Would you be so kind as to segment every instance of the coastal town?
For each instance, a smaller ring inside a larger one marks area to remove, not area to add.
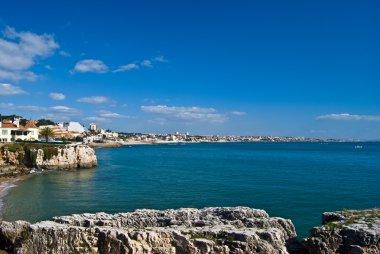
[[[180,132],[161,134],[145,133],[118,132],[102,128],[94,123],[89,124],[87,127],[79,122],[66,122],[56,123],[48,119],[28,120],[21,116],[13,115],[9,116],[0,116],[0,142],[18,142],[23,141],[32,142],[47,141],[55,143],[68,142],[87,144],[93,147],[116,147],[124,145],[153,144],[180,143],[233,142],[339,142],[345,140],[337,139],[325,139],[298,137],[259,136],[220,135],[193,135],[189,133],[180,133]]]

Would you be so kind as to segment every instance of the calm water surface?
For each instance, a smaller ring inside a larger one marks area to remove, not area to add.
[[[97,149],[97,153],[99,165],[97,169],[51,172],[35,175],[17,184],[3,200],[2,214],[4,219],[36,221],[48,219],[53,216],[89,212],[114,212],[129,211],[139,208],[165,209],[169,208],[217,206],[246,206],[264,209],[272,216],[279,216],[292,219],[299,235],[305,236],[310,228],[319,224],[321,212],[351,208],[360,209],[380,206],[380,143],[331,143],[327,144],[311,143],[232,143],[208,144],[157,145],[148,145],[109,149]],[[355,149],[355,145],[362,145],[363,149]]]

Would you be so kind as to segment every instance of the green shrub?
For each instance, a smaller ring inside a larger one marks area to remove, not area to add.
[[[36,162],[38,151],[39,149],[43,150],[43,160],[49,160],[55,156],[58,156],[60,153],[63,157],[65,145],[46,144],[32,143],[10,143],[0,147],[4,153],[4,151],[14,152],[18,152],[18,160],[20,165],[27,164],[31,166],[36,166]],[[58,150],[61,149],[61,151]]]
[[[17,143],[13,143],[9,144],[6,144],[3,148],[4,151],[16,152],[20,152],[25,150],[24,149],[23,146]]]
[[[24,164],[25,152],[24,151],[20,151],[18,155],[18,159],[19,165],[23,165]]]
[[[29,150],[29,161],[32,166],[36,166],[37,164],[36,165],[37,154],[37,150],[33,149],[31,150]]]
[[[44,160],[49,160],[55,156],[58,156],[58,148],[56,147],[51,146],[47,146],[42,148],[44,153]]]

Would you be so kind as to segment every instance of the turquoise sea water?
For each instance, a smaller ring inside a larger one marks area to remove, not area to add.
[[[34,175],[27,179],[18,183],[3,200],[2,217],[7,220],[15,220],[22,219],[32,221],[48,219],[53,216],[89,212],[114,212],[129,211],[139,208],[163,209],[185,207],[228,206],[246,206],[264,209],[272,216],[279,216],[292,219],[299,235],[305,236],[310,228],[320,224],[321,212],[351,208],[360,209],[380,206],[380,143],[332,143],[326,144],[310,143],[204,143],[203,144],[149,145],[97,150],[99,166],[97,169],[51,172]],[[355,145],[362,145],[363,149],[355,149]]]

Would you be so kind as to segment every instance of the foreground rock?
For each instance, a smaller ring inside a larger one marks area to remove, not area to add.
[[[105,254],[122,253],[221,253],[244,253],[283,254],[287,253],[286,243],[296,237],[294,226],[290,220],[269,217],[265,211],[243,207],[230,208],[181,209],[160,211],[154,210],[139,210],[129,213],[121,213],[112,215],[103,213],[75,215],[60,217],[56,217],[51,221],[46,221],[34,224],[21,221],[12,223],[2,222],[0,226],[0,249],[4,249],[11,253],[26,254],[49,253],[101,253]]]
[[[323,213],[322,220],[323,225],[320,227],[316,227],[311,230],[311,237],[303,240],[303,244],[308,253],[313,254],[333,254],[337,253],[358,254],[368,253],[369,254],[380,254],[380,209],[371,209],[369,210],[349,210],[332,213]]]
[[[0,147],[0,176],[15,176],[28,173],[32,168],[41,169],[61,169],[84,168],[89,168],[97,166],[97,160],[94,149],[86,145],[55,145],[14,143],[12,144],[5,144]]]

